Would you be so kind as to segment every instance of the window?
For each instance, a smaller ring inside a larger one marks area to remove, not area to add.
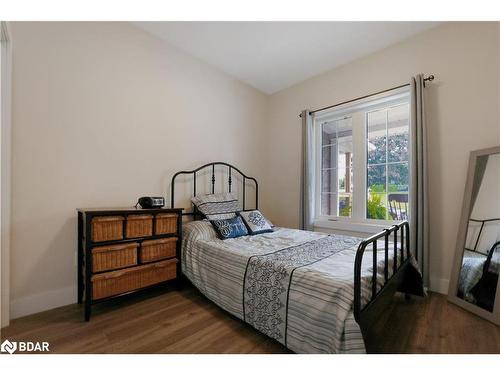
[[[407,218],[407,208],[409,185],[408,160],[409,130],[409,107],[407,102],[398,105],[377,110],[367,113],[367,207],[366,218],[373,219],[395,220]]]
[[[348,117],[325,122],[321,124],[321,130],[322,134],[321,139],[321,214],[329,216],[351,216],[352,200],[352,159],[353,155],[352,136],[352,119],[349,117]]]
[[[383,96],[379,96],[341,108],[316,112],[314,116],[314,127],[316,134],[316,185],[316,205],[317,219],[342,220],[361,222],[402,220],[407,218],[409,203],[409,96],[407,88]]]

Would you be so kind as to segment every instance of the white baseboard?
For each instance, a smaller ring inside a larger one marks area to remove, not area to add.
[[[33,295],[17,299],[11,301],[11,319],[13,319],[29,315],[67,305],[75,303],[76,299],[77,291],[75,287],[67,287],[65,288],[59,289]],[[447,279],[431,278],[429,290],[435,292],[447,295],[448,291],[449,280]]]
[[[75,287],[68,287],[60,289],[54,290],[24,297],[15,300],[11,300],[10,309],[10,318],[13,319],[63,306],[76,303],[77,291]]]
[[[430,283],[429,290],[433,292],[436,292],[442,294],[448,294],[449,281],[448,279],[444,279],[434,278],[430,277]]]

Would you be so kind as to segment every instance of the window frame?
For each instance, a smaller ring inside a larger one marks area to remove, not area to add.
[[[362,232],[376,232],[382,227],[394,224],[394,220],[371,219],[366,217],[367,193],[367,171],[368,113],[376,110],[408,103],[411,114],[410,92],[409,87],[403,87],[330,109],[316,112],[312,115],[314,140],[315,202],[315,212],[314,227],[328,228]],[[327,215],[321,215],[321,182],[322,138],[321,126],[323,122],[341,119],[348,117],[352,117],[353,159],[353,179],[352,208],[351,217]],[[409,168],[411,165],[411,143],[410,141],[408,158]],[[411,128],[411,116],[409,116],[409,127]],[[411,198],[409,191],[409,203]]]

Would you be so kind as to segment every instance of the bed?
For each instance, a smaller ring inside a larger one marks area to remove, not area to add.
[[[275,227],[273,232],[222,240],[218,238],[210,222],[202,218],[195,205],[192,212],[184,214],[193,217],[193,221],[184,223],[181,265],[183,275],[210,300],[228,312],[297,353],[362,353],[366,351],[364,340],[370,326],[379,316],[384,305],[396,290],[423,296],[421,278],[416,266],[416,261],[409,247],[409,224],[404,221],[366,239],[361,238]],[[249,181],[255,184],[255,209],[258,209],[258,184],[254,178],[244,175],[238,168],[223,162],[208,163],[194,170],[177,172],[172,179],[171,201],[174,207],[176,178],[181,175],[193,176],[194,182],[193,196],[196,196],[196,176],[205,168],[211,169],[211,193],[215,191],[215,166],[228,167],[228,189],[231,193],[234,172],[241,175],[243,184]],[[245,193],[243,193],[242,211],[247,211]]]
[[[469,230],[472,234],[470,243],[470,247],[465,247],[462,262],[458,283],[458,297],[470,302],[490,311],[493,311],[496,289],[500,268],[500,242],[498,238],[500,219],[496,218],[490,219],[469,219]],[[476,234],[474,232],[473,224],[478,224],[478,230]]]
[[[483,274],[483,269],[488,256],[482,253],[465,249],[464,251],[461,271],[459,276],[458,295],[460,297],[471,303],[476,303],[476,300],[472,292],[473,288],[477,285]]]

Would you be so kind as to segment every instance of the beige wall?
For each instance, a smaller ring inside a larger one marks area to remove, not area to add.
[[[139,196],[153,194],[166,196],[170,178],[175,171],[197,166],[201,163],[218,159],[233,163],[252,175],[261,176],[259,144],[265,123],[266,96],[205,64],[184,54],[128,23],[11,23],[14,46],[13,61],[12,219],[11,280],[12,317],[76,302],[76,207],[117,206],[132,206]]]
[[[270,114],[266,139],[269,152],[267,159],[268,169],[261,184],[263,188],[263,210],[279,225],[294,227],[298,226],[301,124],[297,115],[303,108],[315,109],[405,83],[416,73],[434,74],[437,79],[427,89],[427,116],[428,122],[430,218],[431,288],[446,292],[453,258],[466,174],[468,155],[471,150],[498,145],[500,141],[499,110],[499,28],[497,23],[449,23],[430,30],[398,44],[272,95],[270,99]]]
[[[469,151],[499,144],[500,27],[493,23],[453,23],[444,25],[268,97],[230,77],[182,53],[128,23],[11,23],[14,48],[13,92],[11,297],[13,317],[74,302],[76,298],[76,206],[95,206],[132,205],[139,195],[154,194],[167,195],[169,180],[174,171],[217,159],[230,161],[260,179],[262,210],[278,225],[294,227],[298,225],[300,154],[300,122],[297,114],[304,108],[314,109],[404,83],[417,72],[432,73],[437,77],[427,90],[427,101],[429,134],[431,226],[431,273],[433,288],[446,291],[453,256]]]

